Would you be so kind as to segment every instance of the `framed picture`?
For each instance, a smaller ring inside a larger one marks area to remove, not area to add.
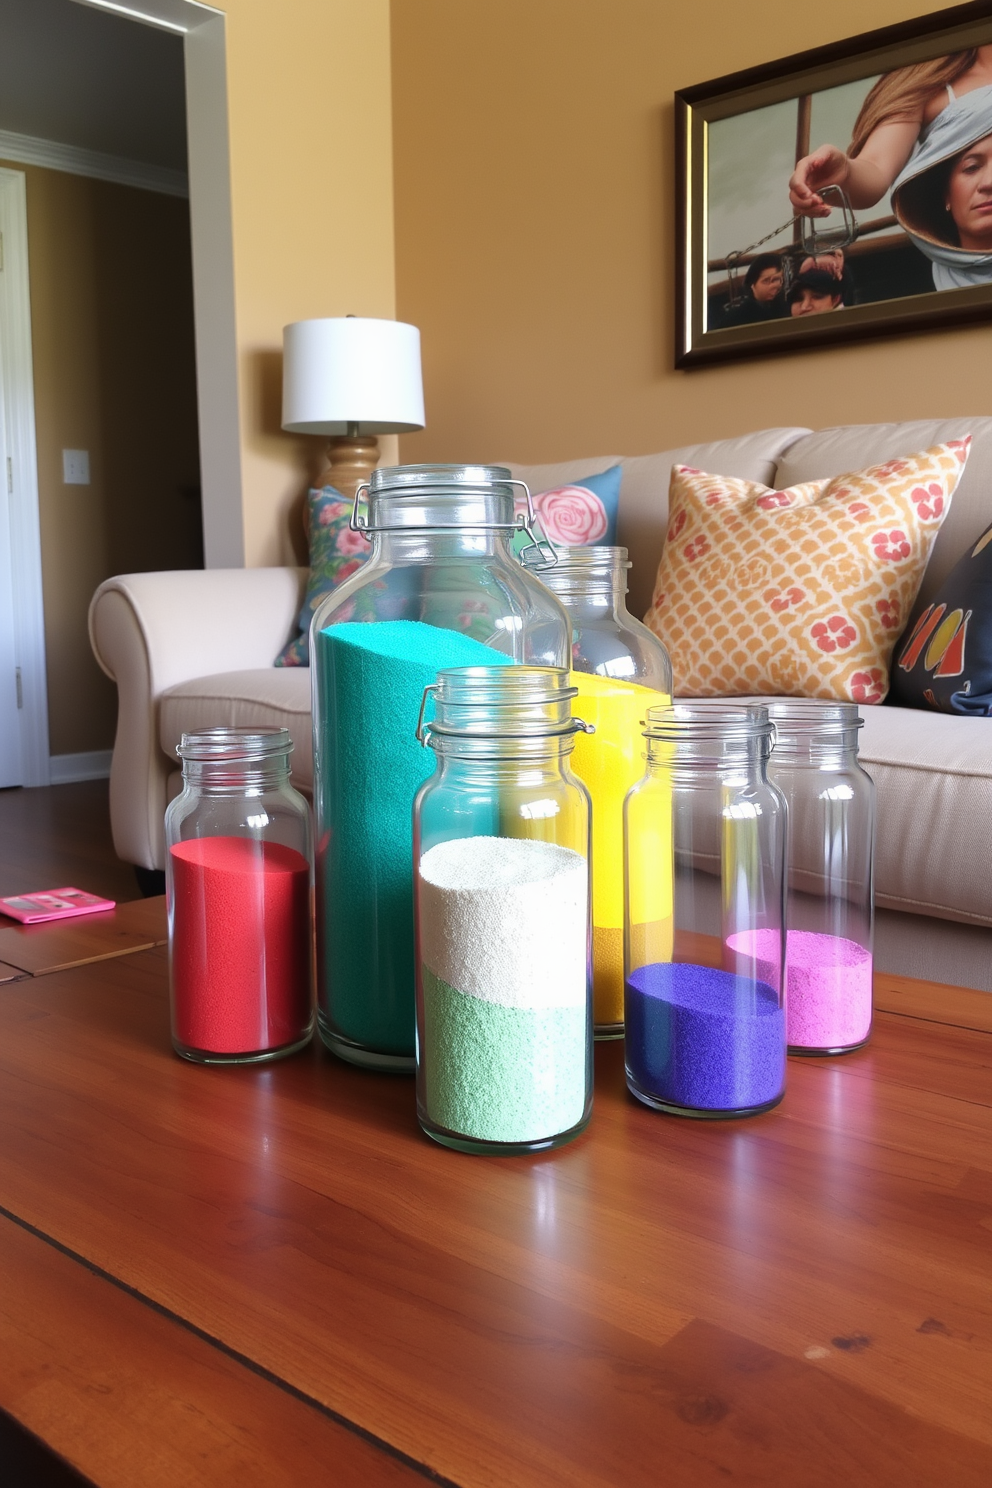
[[[992,317],[992,0],[980,0],[687,89],[677,94],[678,290],[676,364],[681,367],[871,336],[950,326]]]

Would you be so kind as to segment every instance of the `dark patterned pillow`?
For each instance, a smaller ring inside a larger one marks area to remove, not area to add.
[[[932,602],[917,608],[897,648],[892,673],[892,702],[905,706],[992,717],[992,525],[955,565]]]
[[[326,595],[341,584],[364,563],[371,550],[369,542],[349,527],[353,504],[331,485],[320,488],[310,488],[305,509],[305,524],[309,543],[310,569],[305,600],[298,619],[301,633],[287,644],[275,661],[276,666],[309,666],[309,628],[314,611]]]

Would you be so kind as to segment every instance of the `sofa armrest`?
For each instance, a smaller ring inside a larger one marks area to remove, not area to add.
[[[283,568],[198,570],[121,575],[105,581],[94,594],[89,613],[89,636],[96,661],[118,685],[118,720],[110,783],[111,820],[115,850],[123,860],[148,869],[164,866],[163,821],[171,768],[158,741],[158,698],[167,688],[203,675],[270,666],[293,632],[304,592],[306,570]]]

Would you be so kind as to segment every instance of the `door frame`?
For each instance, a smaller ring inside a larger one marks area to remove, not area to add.
[[[25,173],[0,167],[0,230],[3,252],[3,270],[0,274],[0,355],[4,393],[7,453],[10,463],[8,486],[16,665],[20,672],[21,706],[19,710],[22,782],[26,787],[50,784],[47,690],[31,326],[26,187]]]
[[[235,299],[226,56],[226,18],[222,11],[194,0],[75,0],[79,3],[184,36],[188,161],[198,410],[205,567],[243,567],[246,562],[241,470],[241,439]]]

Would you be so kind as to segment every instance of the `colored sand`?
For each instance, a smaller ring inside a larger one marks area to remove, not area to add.
[[[544,842],[479,836],[442,843],[425,852],[420,865],[419,909],[424,1007],[420,1057],[427,1122],[455,1135],[491,1142],[522,1143],[546,1140],[574,1128],[585,1115],[589,1072],[587,985],[587,872],[585,859],[571,850]]]
[[[424,1056],[426,1108],[430,1122],[455,1134],[496,1142],[536,1142],[570,1129],[582,1119],[585,1102],[587,1014],[585,1006],[539,1009],[508,1007],[466,995],[436,978],[425,965],[423,969],[425,1027],[429,1030]]]
[[[593,920],[594,1016],[597,1027],[622,1024],[624,999],[622,931],[624,921],[623,804],[627,792],[644,774],[642,727],[646,708],[668,702],[667,695],[648,688],[603,676],[572,671],[570,681],[578,690],[573,712],[596,728],[595,735],[576,734],[572,768],[589,789],[593,807]],[[671,876],[661,894],[670,902],[659,918],[670,916]],[[655,876],[665,877],[664,858],[652,870]]]
[[[312,1019],[310,968],[310,871],[306,859],[294,849],[241,837],[205,837],[180,843],[170,848],[173,871],[173,923],[170,958],[173,999],[173,1034],[179,1044],[205,1053],[234,1054],[272,1050],[298,1041],[308,1031]]]
[[[790,930],[787,936],[787,1034],[789,1047],[818,1050],[839,1049],[863,1043],[870,1031],[872,1012],[872,956],[864,947],[847,938],[822,933]],[[775,956],[776,931],[741,932],[728,938],[728,949],[755,957],[759,975],[763,957]]]
[[[314,661],[321,702],[315,757],[315,791],[321,835],[317,847],[318,1002],[329,1029],[365,1050],[413,1058],[415,1039],[415,963],[413,938],[412,805],[416,791],[433,769],[433,756],[414,737],[424,686],[435,683],[438,670],[450,666],[511,664],[508,658],[465,636],[416,621],[390,621],[373,624],[347,623],[329,626],[318,634]]]
[[[694,964],[654,963],[634,970],[627,979],[626,1018],[626,1056],[628,1072],[638,1092],[675,1107],[709,1111],[735,1111],[758,1107],[775,1100],[783,1091],[785,1064],[785,1020],[774,991],[767,984]]]

